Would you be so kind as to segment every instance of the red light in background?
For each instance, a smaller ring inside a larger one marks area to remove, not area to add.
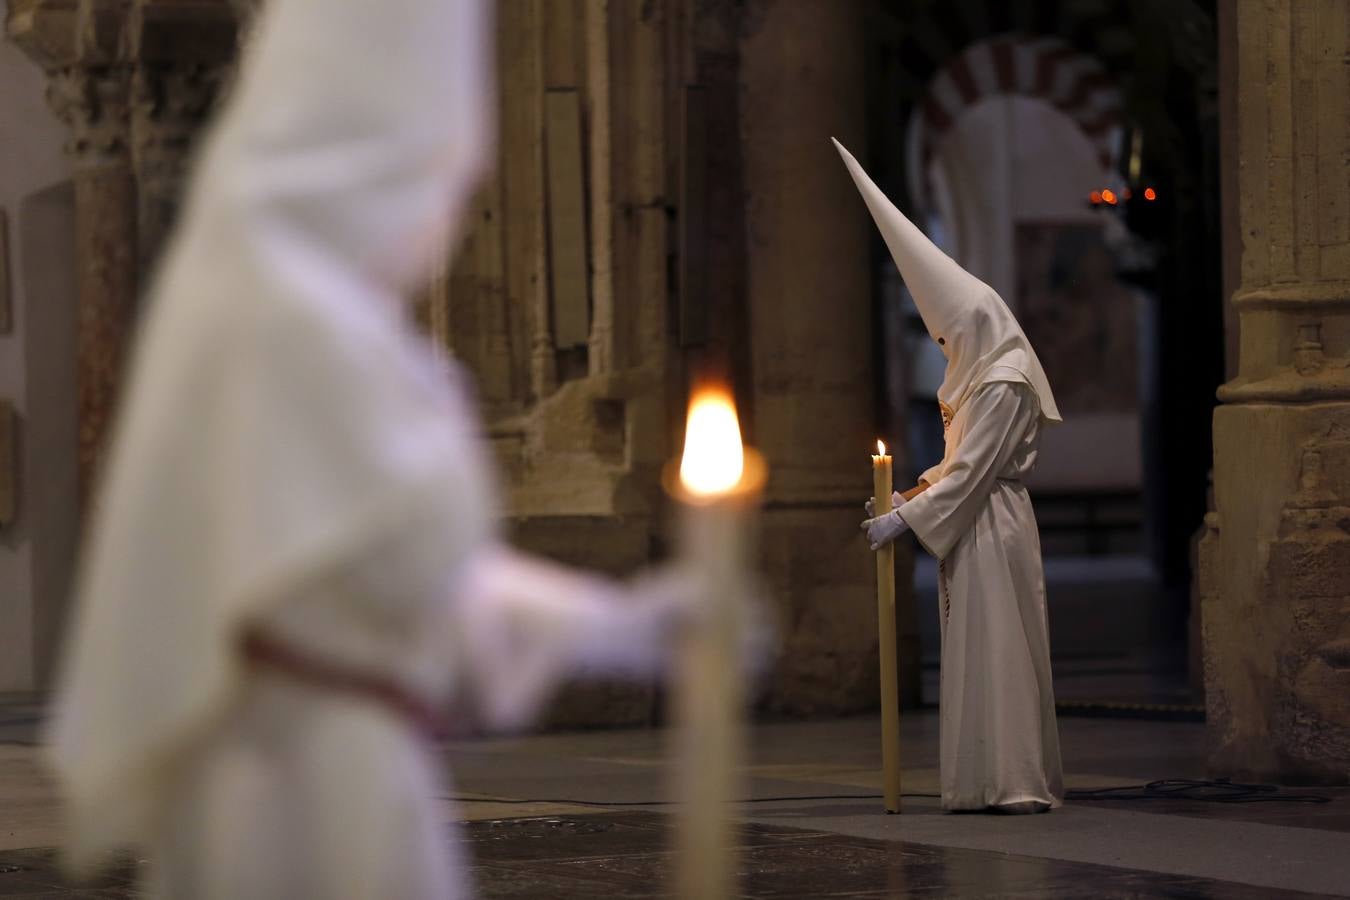
[[[1094,190],[1090,194],[1090,200],[1093,205],[1096,205],[1101,203],[1103,199],[1102,192]]]
[[[1147,201],[1153,201],[1157,199],[1157,193],[1153,187],[1147,187],[1144,192],[1144,196]]]
[[[1106,190],[1101,193],[1102,200],[1108,204],[1113,205],[1117,204],[1117,198],[1114,192],[1110,190]]]

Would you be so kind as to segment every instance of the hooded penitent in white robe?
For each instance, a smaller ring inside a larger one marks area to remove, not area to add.
[[[1041,425],[1061,419],[1040,363],[1008,307],[995,291],[957,265],[918,230],[879,190],[855,159],[836,142],[846,165],[884,237],[929,332],[947,356],[946,375],[938,393],[945,426],[945,458],[921,477],[932,487],[900,506],[898,514],[926,549],[940,561],[941,659],[940,718],[942,805],[947,810],[975,810],[1030,802],[1057,806],[1063,801],[1062,776],[1051,676],[1045,591],[1037,525],[1023,480],[1035,464]]]
[[[409,329],[401,295],[451,239],[491,148],[490,32],[482,0],[271,0],[252,34],[238,81],[202,151],[175,236],[153,287],[89,533],[49,737],[50,757],[68,804],[68,861],[86,871],[113,848],[131,846],[150,854],[155,893],[194,900],[289,898],[434,898],[463,894],[438,759],[430,750],[412,708],[467,707],[489,726],[526,723],[558,678],[579,671],[649,674],[659,665],[679,593],[660,586],[631,590],[512,553],[494,533],[494,493],[476,418],[458,375]],[[299,667],[244,653],[258,635]]]

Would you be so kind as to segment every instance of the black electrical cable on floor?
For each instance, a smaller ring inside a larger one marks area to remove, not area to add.
[[[549,804],[554,805],[571,805],[606,808],[668,806],[678,804],[677,800],[617,801],[613,802],[570,798],[547,798],[503,799],[484,797],[470,797],[452,796],[443,798],[458,803],[495,803],[513,805]],[[831,794],[827,795],[780,796],[743,798],[739,803],[760,803],[794,801],[847,800],[861,800],[882,799],[882,794]],[[918,793],[902,793],[901,797],[940,799],[940,794]]]
[[[1177,800],[1225,803],[1282,802],[1316,803],[1320,804],[1331,802],[1331,796],[1310,793],[1291,793],[1282,791],[1276,785],[1235,783],[1228,779],[1205,780],[1191,779],[1165,779],[1139,785],[1088,790],[1070,790],[1067,795],[1076,800]]]
[[[1078,789],[1066,791],[1069,799],[1086,801],[1103,800],[1107,801],[1164,800],[1227,803],[1290,802],[1323,804],[1333,801],[1330,796],[1311,793],[1292,793],[1283,791],[1276,785],[1234,783],[1230,780],[1166,779],[1144,784],[1096,789]],[[454,796],[443,798],[459,803],[497,803],[511,805],[549,804],[608,808],[670,806],[678,802],[669,800],[623,801],[612,802],[570,798],[499,799],[495,798]],[[882,794],[827,794],[822,795],[755,797],[742,799],[741,803],[838,800],[882,800]],[[938,799],[941,795],[928,793],[902,793],[902,798]]]

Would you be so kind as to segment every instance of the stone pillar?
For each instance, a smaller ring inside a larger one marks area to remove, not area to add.
[[[76,215],[79,477],[82,504],[91,494],[108,433],[135,319],[138,294],[171,226],[191,141],[203,123],[235,47],[234,15],[224,3],[208,0],[14,0],[7,25],[7,34],[50,74],[49,103],[72,130],[68,149],[73,159]]]
[[[49,103],[72,130],[69,152],[73,158],[76,214],[79,482],[82,505],[90,497],[108,432],[130,332],[138,288],[137,221],[136,185],[131,163],[129,133],[130,66],[119,58],[119,44],[125,8],[121,4],[84,2],[80,8],[81,23],[68,38],[68,54],[50,67]]]
[[[1242,238],[1241,286],[1232,300],[1240,321],[1240,362],[1237,376],[1222,388],[1214,422],[1216,512],[1209,516],[1201,566],[1208,725],[1215,773],[1259,780],[1350,782],[1350,509],[1350,169],[1350,82],[1345,65],[1350,14],[1342,0],[1310,0],[1292,4],[1236,3],[1239,213]]]
[[[840,712],[876,706],[878,694],[874,563],[858,532],[862,502],[869,493],[875,431],[870,222],[829,139],[832,134],[859,151],[865,147],[866,36],[862,4],[753,0],[746,4],[741,25],[740,113],[746,206],[748,308],[751,327],[753,440],[773,465],[763,524],[768,571],[780,608],[784,647],[768,703],[797,713]],[[901,602],[908,605],[910,558],[903,552],[898,581]],[[916,646],[908,646],[900,658],[917,661]]]
[[[615,299],[614,294],[613,201],[612,164],[613,148],[611,94],[612,69],[610,51],[611,18],[609,0],[585,0],[585,53],[588,95],[591,268],[591,290],[592,316],[588,355],[589,373],[602,376],[613,368]]]
[[[236,23],[235,39],[238,46],[242,48],[247,42],[262,5],[262,0],[227,0],[228,4],[234,15]]]

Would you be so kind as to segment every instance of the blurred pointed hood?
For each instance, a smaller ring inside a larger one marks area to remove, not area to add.
[[[910,292],[931,337],[942,346],[948,359],[945,377],[937,398],[955,412],[981,384],[1001,381],[1027,383],[1038,396],[1042,418],[1051,422],[1062,421],[1046,376],[1036,354],[1006,304],[992,288],[962,268],[926,237],[880,190],[855,159],[837,140],[832,139],[875,221]]]

